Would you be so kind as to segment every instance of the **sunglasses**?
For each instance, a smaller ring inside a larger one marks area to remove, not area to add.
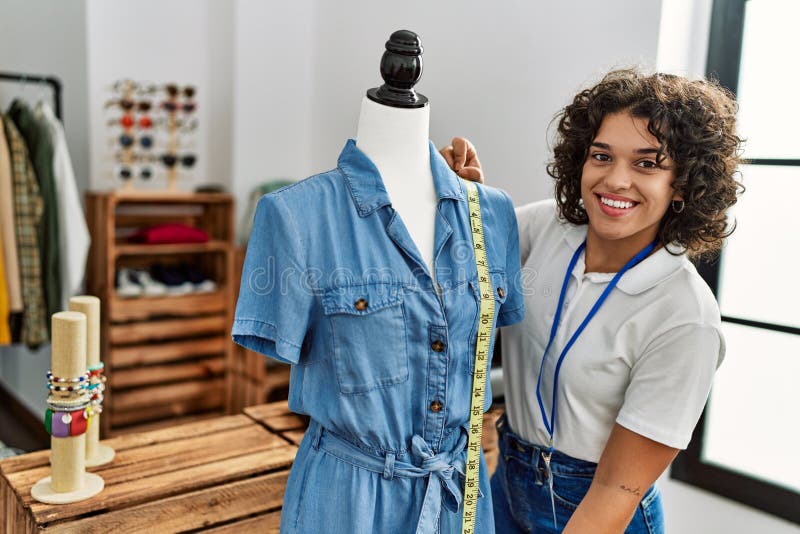
[[[193,154],[188,154],[181,156],[174,154],[163,154],[161,157],[161,161],[166,167],[171,168],[175,167],[177,164],[181,164],[185,168],[189,168],[193,167],[196,162],[196,156]]]
[[[132,147],[135,143],[135,138],[127,133],[123,133],[118,138],[120,145],[124,148],[128,148]],[[152,148],[153,144],[153,139],[150,135],[139,136],[139,143],[142,148],[147,149]]]
[[[188,102],[181,104],[171,100],[167,100],[162,102],[161,107],[169,112],[173,112],[181,109],[185,113],[189,113],[193,112],[196,108],[196,103],[192,102]]]
[[[111,126],[119,124],[126,129],[131,129],[136,124],[141,129],[145,129],[149,128],[153,125],[153,121],[149,116],[145,115],[140,116],[138,120],[135,120],[132,114],[127,113],[119,118],[110,119],[107,124]]]
[[[148,166],[143,166],[138,168],[138,173],[134,172],[137,170],[127,165],[121,165],[116,169],[116,174],[118,178],[124,181],[130,180],[134,175],[136,173],[138,177],[144,180],[149,180],[153,175],[153,170]]]
[[[136,101],[126,98],[121,99],[116,99],[107,101],[105,107],[107,108],[118,104],[120,108],[127,112],[129,112],[135,109],[140,112],[146,112],[150,110],[152,106],[151,102],[146,100]]]
[[[186,86],[182,89],[176,84],[167,84],[164,88],[167,93],[171,98],[176,98],[182,91],[184,98],[190,99],[194,97],[195,93],[195,86]]]

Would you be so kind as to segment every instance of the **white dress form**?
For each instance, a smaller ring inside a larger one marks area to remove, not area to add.
[[[393,207],[399,214],[435,282],[435,272],[433,266],[435,220],[438,199],[435,189],[430,163],[429,132],[429,106],[414,108],[393,107],[377,103],[365,96],[362,101],[357,133],[356,145],[376,166],[380,174]]]

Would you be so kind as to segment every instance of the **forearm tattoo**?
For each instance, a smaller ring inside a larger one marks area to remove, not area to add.
[[[640,489],[638,486],[636,488],[632,488],[623,484],[619,486],[622,490],[632,494],[636,496],[641,496]]]

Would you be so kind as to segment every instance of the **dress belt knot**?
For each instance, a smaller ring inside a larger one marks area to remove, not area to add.
[[[463,464],[459,457],[466,444],[467,437],[464,433],[453,451],[442,452],[434,455],[430,447],[421,436],[415,434],[412,438],[412,452],[414,456],[422,460],[420,468],[429,474],[426,492],[416,530],[417,534],[436,532],[442,504],[452,512],[458,511],[462,501],[462,490],[459,483],[453,478],[456,473],[464,477]]]

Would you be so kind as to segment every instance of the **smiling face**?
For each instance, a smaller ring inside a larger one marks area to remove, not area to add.
[[[589,221],[588,238],[622,250],[639,251],[656,238],[660,222],[673,199],[680,199],[671,186],[674,176],[672,161],[667,157],[658,163],[656,159],[659,142],[647,129],[647,119],[632,116],[627,110],[605,116],[589,150],[588,156],[583,166],[581,182],[581,195]]]

